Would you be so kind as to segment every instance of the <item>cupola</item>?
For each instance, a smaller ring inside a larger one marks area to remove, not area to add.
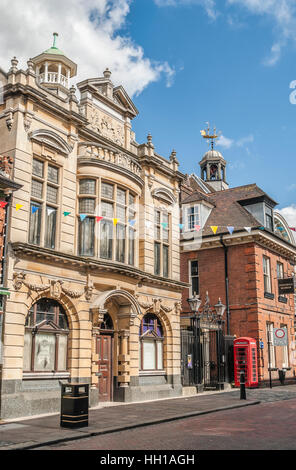
[[[201,179],[211,186],[214,191],[218,191],[227,189],[230,187],[226,181],[226,162],[224,159],[222,154],[214,148],[214,144],[215,140],[219,137],[216,133],[216,129],[213,130],[215,131],[211,133],[209,128],[206,130],[202,130],[201,135],[210,142],[211,149],[205,153],[202,159],[199,163],[201,170]]]
[[[77,72],[77,65],[71,60],[56,46],[56,41],[59,33],[53,33],[53,45],[48,49],[36,57],[32,58],[32,61],[35,67],[36,79],[40,84],[59,95],[64,97],[68,95],[70,86],[70,78],[76,76]]]

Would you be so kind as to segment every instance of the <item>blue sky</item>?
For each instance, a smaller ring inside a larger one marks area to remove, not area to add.
[[[20,8],[21,0],[1,0],[0,35],[0,67],[8,71],[12,56],[17,56],[20,68],[27,68],[26,61],[51,46],[53,31],[59,31],[58,46],[79,65],[76,82],[86,78],[101,76],[106,67],[111,68],[113,84],[124,86],[133,99],[140,113],[133,123],[138,143],[142,143],[150,131],[157,152],[166,157],[175,149],[180,163],[180,170],[185,173],[199,172],[198,163],[209,146],[199,135],[207,120],[223,132],[218,147],[228,162],[228,181],[232,187],[255,182],[284,208],[290,224],[296,226],[296,153],[294,139],[296,132],[296,104],[291,104],[289,97],[293,90],[289,88],[291,82],[296,79],[296,0],[62,0],[26,0],[26,10]]]

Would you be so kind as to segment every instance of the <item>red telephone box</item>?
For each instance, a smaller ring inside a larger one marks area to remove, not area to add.
[[[257,355],[257,351],[256,340],[252,338],[246,337],[241,337],[234,340],[234,368],[235,386],[238,387],[240,386],[240,372],[243,371],[245,372],[245,377],[246,387],[251,388],[258,386],[258,378]]]

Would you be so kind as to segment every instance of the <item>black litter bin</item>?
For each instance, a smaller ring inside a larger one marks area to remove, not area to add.
[[[61,385],[61,411],[60,426],[70,428],[76,428],[88,426],[88,415],[89,393],[89,384],[79,383],[70,383]]]
[[[280,369],[278,370],[279,376],[279,378],[281,385],[284,385],[286,372],[286,369]]]

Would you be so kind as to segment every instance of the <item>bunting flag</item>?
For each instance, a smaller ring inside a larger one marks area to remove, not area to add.
[[[249,234],[251,231],[251,227],[244,227],[246,231],[248,231]]]
[[[261,226],[257,228],[259,228],[259,230],[265,230],[265,227]]]
[[[113,218],[112,221],[113,219],[113,224],[116,226],[118,222],[118,218]]]
[[[294,227],[289,227],[290,229],[291,230],[296,232],[296,228]]]
[[[136,219],[132,219],[134,220],[129,220],[129,224],[132,226],[134,226],[136,222]]]
[[[277,227],[277,230],[281,231],[281,232],[285,230],[283,227]]]
[[[83,221],[84,221],[84,219],[88,216],[85,214],[80,214],[79,217],[80,215],[80,220]]]
[[[162,227],[165,229],[168,227],[168,223],[161,223]]]
[[[16,211],[17,211],[23,207],[23,205],[21,204],[16,204]]]
[[[32,206],[32,214],[34,214],[39,208],[40,207],[34,206]]]
[[[4,201],[0,201],[0,207],[3,208],[8,204],[8,203]]]
[[[145,225],[147,228],[151,228],[152,224],[153,223],[149,221],[145,221]]]
[[[99,222],[104,218],[101,216],[96,216],[96,221]]]
[[[201,227],[200,225],[195,225],[194,227],[197,232],[200,231]]]
[[[53,208],[47,208],[47,214],[50,215],[54,212],[55,212],[55,209]]]
[[[184,224],[179,224],[179,228],[182,230],[184,226]]]
[[[227,228],[230,234],[232,234],[234,230],[234,227],[232,226],[227,226]]]
[[[211,228],[214,234],[216,234],[218,227],[219,226],[211,226]]]
[[[67,216],[71,214],[71,212],[64,211],[63,214],[65,216]]]

